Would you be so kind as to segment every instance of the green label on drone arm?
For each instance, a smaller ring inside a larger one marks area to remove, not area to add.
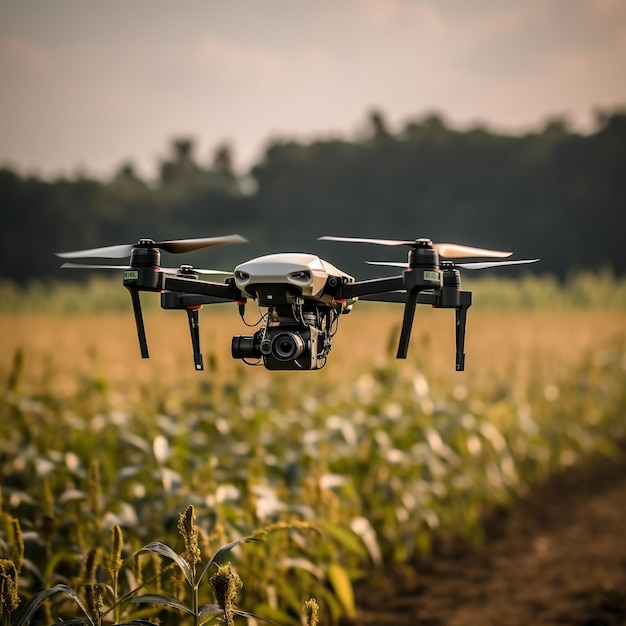
[[[424,280],[436,282],[439,282],[440,277],[439,272],[435,271],[424,271]]]
[[[128,270],[124,272],[123,280],[126,281],[138,280],[138,271],[136,270]]]

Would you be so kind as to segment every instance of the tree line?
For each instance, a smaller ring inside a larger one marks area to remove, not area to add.
[[[563,118],[552,119],[540,130],[511,136],[482,127],[460,130],[451,128],[439,114],[408,121],[399,131],[391,131],[381,111],[370,112],[367,129],[358,139],[327,138],[306,142],[274,139],[258,162],[243,174],[235,172],[231,145],[219,145],[207,164],[197,159],[194,140],[183,137],[174,140],[155,180],[142,179],[131,162],[123,162],[109,181],[82,175],[49,179],[22,174],[10,168],[0,169],[0,203],[3,212],[0,233],[0,277],[21,282],[36,278],[78,279],[76,272],[60,272],[54,252],[133,242],[144,237],[159,239],[187,238],[238,233],[250,239],[250,244],[191,253],[183,260],[201,267],[230,268],[239,261],[277,251],[307,251],[316,253],[358,276],[374,275],[362,260],[404,260],[405,251],[316,241],[323,234],[410,239],[421,238],[515,251],[516,258],[542,258],[532,271],[563,277],[572,270],[609,268],[621,276],[626,270],[626,109],[597,113],[594,130],[584,134],[574,131]],[[168,257],[167,265],[178,265],[183,259]]]

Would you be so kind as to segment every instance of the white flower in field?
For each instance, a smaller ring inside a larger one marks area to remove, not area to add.
[[[169,456],[170,452],[169,448],[169,444],[166,438],[162,435],[157,435],[153,441],[153,451],[156,461],[160,464],[164,463]]]
[[[397,402],[389,402],[383,409],[383,414],[389,419],[394,421],[399,419],[403,417],[404,413],[402,405]]]
[[[460,401],[465,400],[468,395],[468,388],[464,385],[457,384],[453,389],[452,394],[455,400]]]
[[[303,558],[293,558],[285,557],[279,561],[279,566],[288,569],[302,569],[309,572],[319,580],[323,580],[325,576],[324,570],[316,566],[308,560]],[[247,621],[250,625],[250,620]]]
[[[48,475],[55,469],[55,464],[49,460],[43,457],[39,457],[35,459],[35,470],[37,475],[41,477]]]
[[[270,486],[257,485],[252,488],[257,497],[256,504],[256,514],[259,519],[265,519],[272,518],[286,509],[286,505],[278,499],[274,490]]]
[[[484,422],[480,428],[482,435],[491,443],[493,447],[497,452],[501,452],[505,450],[507,446],[506,441],[498,429],[489,422]]]
[[[358,516],[353,518],[350,523],[351,530],[360,537],[368,551],[371,559],[374,564],[379,565],[382,563],[382,554],[377,540],[376,533],[368,519],[362,516]]]
[[[356,446],[358,442],[357,433],[353,423],[344,417],[334,415],[327,418],[326,425],[328,430],[334,430],[339,431],[347,444],[351,446]]]
[[[374,440],[378,445],[381,448],[387,449],[391,447],[392,441],[390,436],[387,431],[381,429],[377,429],[372,435]]]
[[[183,480],[181,476],[176,472],[166,467],[161,467],[156,474],[160,477],[163,488],[166,493],[170,493],[179,488],[183,484]]]
[[[326,473],[320,477],[320,486],[325,489],[332,489],[340,487],[346,483],[346,478],[338,474]]]
[[[420,398],[424,398],[428,396],[430,391],[428,382],[423,373],[417,372],[413,378],[413,387],[416,394]]]
[[[477,456],[482,451],[482,446],[480,438],[473,434],[471,434],[467,439],[466,443],[469,453],[473,456]]]
[[[80,468],[80,459],[74,452],[68,451],[65,455],[64,459],[67,469],[71,472],[76,473]]]
[[[241,494],[239,489],[235,485],[229,484],[218,485],[215,496],[215,500],[219,503],[229,502],[233,502],[239,500]]]
[[[548,383],[544,388],[544,397],[547,401],[552,402],[556,401],[558,399],[560,392],[558,386],[552,383]]]
[[[391,464],[399,464],[404,462],[406,458],[406,454],[398,448],[390,448],[384,456],[385,460]]]
[[[141,500],[146,497],[147,490],[144,484],[140,483],[135,483],[131,486],[131,490],[130,492],[133,498]]]
[[[102,524],[106,529],[116,525],[133,528],[139,526],[139,519],[135,510],[131,505],[125,502],[119,502],[118,505],[119,510],[117,514],[110,512],[110,511],[105,514]]]
[[[431,528],[438,528],[440,524],[440,520],[438,515],[433,511],[429,509],[422,509],[421,512],[423,518],[426,524]]]

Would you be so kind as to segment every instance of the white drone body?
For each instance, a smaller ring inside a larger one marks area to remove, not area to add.
[[[328,298],[324,291],[329,283],[353,283],[355,278],[340,270],[330,263],[313,254],[301,253],[278,253],[259,257],[240,264],[234,270],[235,285],[246,297],[259,300],[260,305],[267,306],[277,304],[276,299],[279,295],[291,292],[294,296],[326,302]]]

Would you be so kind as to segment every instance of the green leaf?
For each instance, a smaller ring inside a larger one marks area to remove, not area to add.
[[[30,623],[36,612],[45,601],[57,593],[64,593],[70,596],[76,603],[84,614],[88,624],[95,626],[95,625],[88,612],[77,593],[70,587],[64,584],[58,584],[51,588],[43,590],[32,597],[26,606],[25,612],[22,615],[15,626],[25,626]]]
[[[170,547],[160,542],[155,542],[148,544],[136,552],[137,555],[143,552],[147,552],[156,553],[175,562],[181,569],[184,573],[188,583],[192,588],[195,584],[191,570],[187,562]]]
[[[345,569],[337,563],[331,563],[328,568],[328,578],[331,585],[348,618],[353,619],[356,617],[356,611],[353,587],[350,579]]]
[[[224,554],[228,552],[241,543],[252,541],[259,541],[259,539],[252,537],[245,537],[234,541],[219,548],[213,556],[209,560],[206,564],[198,578],[196,585],[200,583],[201,580],[204,576],[212,564],[216,564],[219,565],[219,560]]]
[[[367,551],[360,537],[353,531],[341,526],[326,521],[322,521],[321,524],[324,531],[342,548],[353,554],[360,556],[367,556]]]
[[[201,626],[206,623],[207,623],[219,615],[223,614],[222,608],[217,604],[210,604],[201,606],[199,613],[199,625]]]
[[[255,614],[249,612],[238,610],[233,611],[238,616],[247,618],[251,618],[272,624],[276,626],[281,626],[278,623],[268,618],[265,618]]]
[[[157,594],[143,594],[145,595],[136,596],[130,599],[129,602],[137,604],[142,603],[148,603],[166,606],[180,610],[192,615],[195,613],[184,604],[172,598]]]

